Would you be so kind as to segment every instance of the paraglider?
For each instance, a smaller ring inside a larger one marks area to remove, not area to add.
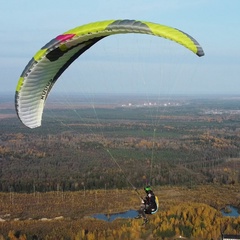
[[[29,62],[23,71],[17,85],[15,97],[15,106],[18,117],[28,128],[35,128],[41,126],[42,115],[46,99],[53,86],[62,73],[83,53],[99,41],[104,38],[111,35],[117,34],[134,33],[147,34],[168,39],[182,45],[194,53],[199,56],[204,56],[204,51],[203,50],[196,40],[189,35],[177,29],[160,24],[142,21],[130,20],[108,20],[104,21],[96,22],[77,27],[62,34],[53,39],[40,49]]]
[[[146,214],[155,214],[158,210],[159,206],[158,197],[155,195],[150,186],[145,186],[144,189],[146,193],[146,197],[140,199],[142,203],[139,210],[138,211],[139,215],[135,217],[136,219],[141,218],[143,218],[144,222],[142,223],[146,224],[148,221]]]

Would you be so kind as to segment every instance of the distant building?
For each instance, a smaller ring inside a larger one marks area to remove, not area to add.
[[[222,240],[239,240],[240,239],[240,235],[224,235],[226,234],[222,235]]]

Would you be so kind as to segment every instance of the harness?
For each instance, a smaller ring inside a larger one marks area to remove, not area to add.
[[[152,209],[151,214],[155,214],[158,210],[159,206],[159,201],[157,196],[155,196],[156,208],[157,209]]]
[[[147,214],[154,214],[158,211],[159,203],[158,197],[153,194],[153,196],[152,194],[149,198],[148,196],[147,202],[149,202],[146,204],[149,204],[149,208],[148,206],[145,210],[146,215]],[[154,197],[154,201],[153,199]]]

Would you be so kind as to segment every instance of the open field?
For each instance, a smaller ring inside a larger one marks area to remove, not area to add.
[[[163,236],[170,237],[165,239],[176,239],[177,235],[181,234],[191,239],[211,239],[212,236],[220,237],[221,232],[230,233],[235,233],[240,230],[236,224],[240,224],[240,217],[236,218],[222,217],[220,210],[228,204],[239,207],[240,194],[238,186],[203,185],[192,189],[181,187],[155,187],[154,190],[160,201],[160,208],[158,213],[149,217],[150,223],[145,227],[141,227],[142,221],[133,219],[118,219],[111,222],[107,222],[90,218],[95,213],[104,213],[108,214],[125,211],[131,209],[138,209],[139,205],[139,200],[135,191],[130,189],[126,190],[98,190],[71,192],[54,192],[25,194],[23,193],[1,193],[0,196],[1,209],[0,214],[1,219],[0,224],[0,231],[5,238],[9,233],[21,233],[22,237],[25,234],[28,239],[35,235],[39,239],[91,239],[99,235],[99,239],[103,239],[108,235],[107,239],[114,239],[118,236],[122,236],[118,239],[125,239],[127,231],[129,236],[127,239],[143,239],[147,236],[151,239],[163,239]],[[180,234],[179,229],[186,224],[191,228],[183,229]],[[200,223],[201,225],[201,231],[197,232]],[[198,218],[202,220],[196,224]],[[140,188],[138,191],[144,194]]]

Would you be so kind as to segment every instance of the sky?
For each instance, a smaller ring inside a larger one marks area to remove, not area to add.
[[[205,56],[200,58],[177,44],[151,36],[117,36],[105,38],[77,59],[65,72],[57,82],[52,90],[54,92],[76,92],[80,91],[91,92],[142,92],[146,90],[150,93],[193,94],[222,94],[239,95],[240,65],[240,16],[239,12],[240,6],[240,0],[152,0],[148,1],[140,0],[95,0],[81,1],[77,0],[63,1],[44,0],[38,1],[23,0],[19,1],[13,0],[2,1],[0,19],[1,24],[0,39],[1,52],[0,57],[0,94],[9,93],[14,96],[17,83],[24,68],[36,52],[50,40],[70,29],[88,23],[102,20],[115,19],[130,19],[141,20],[163,24],[182,30],[196,39],[204,50]]]

